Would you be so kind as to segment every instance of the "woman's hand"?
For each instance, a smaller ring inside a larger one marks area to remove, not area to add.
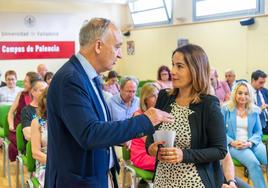
[[[221,188],[236,188],[238,187],[234,184],[236,183],[231,182],[230,185],[226,184],[223,184]]]
[[[162,141],[158,141],[160,142],[155,142],[149,146],[148,150],[149,154],[150,155],[156,157],[158,148],[158,145],[162,144],[162,145],[166,142]]]
[[[244,149],[252,147],[252,143],[248,141],[244,141],[236,140],[234,142],[233,140],[230,144],[231,146],[236,148],[237,149]]]
[[[14,127],[14,125],[9,124],[9,131],[14,132],[15,132]]]
[[[172,163],[180,163],[183,159],[183,153],[181,149],[173,147],[167,148],[163,147],[162,149],[161,147],[159,153],[158,158],[161,162]]]

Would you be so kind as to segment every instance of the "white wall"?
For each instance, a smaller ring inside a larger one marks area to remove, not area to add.
[[[174,16],[178,16],[184,18],[179,20],[174,20],[174,25],[169,26],[134,29],[131,32],[131,37],[124,37],[123,54],[122,62],[115,68],[119,73],[125,75],[135,75],[142,80],[145,79],[156,79],[156,73],[159,66],[164,64],[171,67],[171,56],[172,52],[176,47],[178,38],[188,38],[190,42],[202,46],[207,53],[208,54],[211,66],[216,68],[219,72],[221,79],[224,79],[224,71],[228,68],[232,68],[237,74],[237,78],[243,78],[250,80],[251,72],[257,69],[262,69],[268,73],[268,65],[267,61],[268,57],[267,49],[268,39],[268,16],[264,15],[265,16],[256,17],[254,25],[248,27],[246,26],[241,26],[239,22],[240,18],[227,20],[221,20],[208,22],[192,23],[192,1],[177,0]],[[127,55],[126,42],[133,40],[135,43],[135,55],[131,56]],[[266,11],[268,2],[266,1]]]
[[[89,19],[93,17],[105,17],[110,19],[116,23],[120,28],[125,28],[127,23],[126,10],[126,6],[122,5],[102,4],[90,3],[86,3],[86,1],[69,1],[57,0],[53,1],[33,0],[28,1],[14,0],[8,1],[0,1],[0,14],[5,20],[5,15],[9,17],[13,14],[17,16],[17,14],[21,14],[22,20],[27,15],[48,15],[48,18],[53,22],[63,26],[61,32],[69,32],[71,37],[65,38],[65,40],[74,41],[76,42],[76,51],[79,51],[78,33],[82,23],[85,19]],[[36,70],[36,66],[41,63],[47,64],[49,71],[56,72],[68,59],[35,59],[33,60],[0,60],[0,69],[3,73],[8,70],[12,69],[16,71],[18,75],[18,79],[24,79],[25,73],[31,70]],[[5,28],[18,28],[18,23],[11,21],[6,25],[0,25],[0,31]],[[38,23],[43,24],[41,28],[48,27],[49,30],[50,21],[48,19],[47,23]],[[53,20],[53,15],[57,18],[63,15],[63,18],[66,14],[66,19]],[[22,40],[29,41],[35,41],[39,39],[31,37]],[[0,41],[7,41],[7,38],[0,36]],[[18,38],[9,38],[10,41],[18,40]],[[46,40],[50,40],[48,37],[45,41]],[[65,24],[66,28],[63,28]],[[54,37],[52,40],[56,40]],[[1,79],[4,80],[3,76]]]

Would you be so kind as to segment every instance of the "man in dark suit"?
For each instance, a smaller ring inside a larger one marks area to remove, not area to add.
[[[136,137],[140,137],[154,132],[154,125],[161,123],[163,121],[173,121],[173,118],[168,114],[162,111],[152,108],[143,114],[124,121],[111,122],[110,115],[99,84],[98,75],[102,72],[112,69],[118,58],[121,58],[121,50],[122,38],[120,32],[113,23],[106,19],[100,18],[94,18],[81,28],[79,36],[80,45],[80,49],[79,53],[71,57],[69,61],[62,66],[54,76],[49,89],[47,99],[48,123],[48,146],[45,187],[50,188],[103,188],[118,187],[115,175],[119,168],[118,162],[115,154],[113,146],[127,141]]]
[[[261,110],[260,117],[261,122],[262,126],[263,130],[262,128],[264,134],[268,134],[268,115],[267,111],[268,105],[268,91],[265,87],[264,89],[264,85],[266,81],[266,77],[267,77],[266,73],[260,70],[256,70],[256,71],[252,73],[251,78],[251,84],[254,89],[255,89],[254,96],[254,103],[258,106],[259,106]]]

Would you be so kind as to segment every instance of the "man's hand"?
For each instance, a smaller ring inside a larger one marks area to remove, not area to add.
[[[155,108],[149,108],[148,110],[143,113],[150,119],[150,120],[154,126],[158,125],[159,123],[166,122],[170,122],[170,123],[174,122],[174,119],[172,115],[168,113]]]

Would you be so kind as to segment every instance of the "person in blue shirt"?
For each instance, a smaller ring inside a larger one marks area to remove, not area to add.
[[[124,120],[133,116],[134,112],[139,108],[139,99],[136,95],[137,88],[138,84],[138,80],[136,78],[128,76],[129,77],[126,77],[121,80],[120,89],[120,93],[119,93],[115,95],[108,101],[108,105],[110,110],[112,120],[116,121],[119,120]]]

